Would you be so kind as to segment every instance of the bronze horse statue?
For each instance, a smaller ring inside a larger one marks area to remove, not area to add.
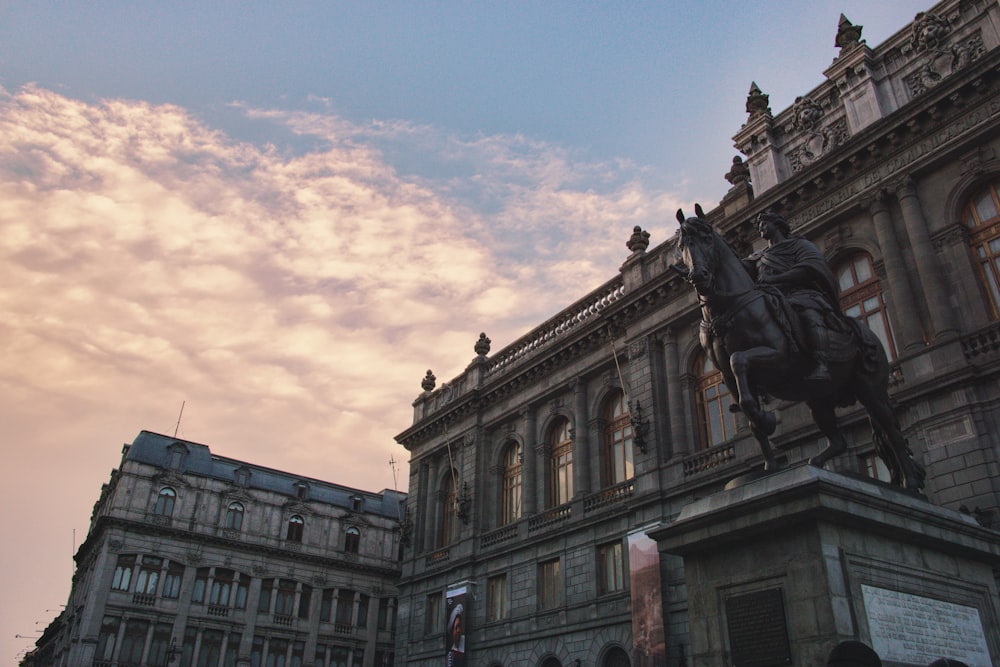
[[[838,426],[834,409],[860,402],[868,412],[876,453],[890,471],[892,484],[919,493],[925,477],[924,468],[914,460],[888,397],[889,363],[883,347],[873,332],[861,323],[838,312],[844,323],[841,333],[830,334],[835,352],[829,360],[829,379],[818,383],[808,378],[812,361],[800,334],[798,318],[778,289],[757,283],[735,251],[706,221],[700,205],[695,205],[696,217],[686,219],[680,209],[677,213],[680,228],[675,246],[682,264],[673,266],[697,291],[703,317],[700,334],[700,344],[721,374],[735,402],[729,409],[745,414],[761,450],[767,472],[778,467],[769,439],[776,429],[775,414],[760,407],[764,395],[786,400],[805,401],[817,426],[829,441],[827,446],[808,461],[818,467],[847,450],[847,441]]]

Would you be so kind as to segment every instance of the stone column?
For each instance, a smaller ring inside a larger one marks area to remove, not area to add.
[[[896,187],[896,195],[900,203],[904,225],[910,240],[920,282],[928,307],[934,340],[939,340],[956,334],[955,321],[952,305],[947,294],[947,286],[931,241],[927,225],[913,179],[907,175]]]
[[[918,349],[924,345],[920,330],[919,317],[914,297],[886,201],[885,192],[879,191],[866,202],[872,217],[889,283],[887,292],[891,297],[891,306],[894,316],[893,326],[898,335],[901,348],[908,351]]]
[[[538,455],[536,450],[537,438],[537,421],[536,412],[533,407],[529,406],[524,411],[525,426],[524,437],[524,446],[522,450],[522,469],[523,475],[522,500],[524,515],[529,516],[537,513],[538,501],[537,477],[538,463]]]
[[[430,515],[432,508],[432,491],[430,487],[430,462],[426,460],[419,463],[418,482],[418,501],[415,514],[415,526],[413,526],[413,538],[417,552],[426,550],[428,544],[433,544],[427,538],[428,525],[431,519]]]
[[[666,398],[670,425],[671,442],[666,454],[668,458],[683,451],[685,436],[688,432],[685,418],[683,385],[679,368],[677,337],[673,328],[667,328],[664,337],[664,354],[667,394]]]
[[[578,379],[573,382],[574,395],[575,429],[573,453],[574,497],[586,495],[591,492],[591,474],[592,456],[589,433],[587,396],[586,384],[582,379]]]

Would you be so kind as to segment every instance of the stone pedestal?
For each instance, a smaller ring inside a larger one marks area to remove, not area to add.
[[[687,591],[690,640],[689,663],[692,667],[793,665],[804,667],[823,665],[831,648],[844,639],[858,639],[876,648],[887,667],[924,667],[938,657],[961,659],[970,665],[1000,664],[1000,636],[994,568],[1000,566],[1000,534],[982,527],[967,515],[944,509],[891,487],[802,464],[689,503],[674,522],[649,531],[661,552],[683,556]]]

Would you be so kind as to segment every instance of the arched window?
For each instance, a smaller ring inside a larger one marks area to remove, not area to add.
[[[501,525],[507,525],[515,522],[521,518],[522,470],[522,459],[520,443],[511,442],[506,446],[503,462],[503,468],[501,510]]]
[[[722,372],[717,370],[705,354],[700,354],[695,365],[695,373],[697,377],[697,387],[696,398],[700,431],[700,448],[708,448],[718,445],[734,437],[737,430],[736,414],[730,412],[729,407],[732,402],[732,398],[724,382]]]
[[[979,267],[981,279],[989,296],[991,313],[994,319],[1000,317],[1000,193],[1000,178],[971,195],[962,213],[962,219],[970,232],[969,239],[970,247]]]
[[[628,655],[624,649],[616,646],[609,649],[601,661],[601,667],[630,667],[631,663]]]
[[[866,253],[857,253],[840,263],[836,271],[840,292],[840,305],[845,314],[859,320],[868,326],[881,342],[889,359],[895,359],[896,353],[880,284],[875,274],[870,256]]]
[[[350,527],[346,530],[345,543],[345,552],[355,554],[359,553],[360,541],[360,530],[356,527]]]
[[[302,517],[298,515],[293,515],[289,520],[287,525],[286,540],[290,542],[301,542],[303,537],[304,525],[304,521]]]
[[[609,486],[623,482],[634,477],[634,468],[632,438],[633,434],[631,419],[624,392],[618,390],[604,405],[604,485]]]
[[[439,541],[439,546],[447,546],[456,540],[458,533],[458,523],[456,477],[453,470],[444,480],[440,497],[442,502],[441,513],[442,520]]]
[[[550,506],[557,506],[569,502],[573,495],[573,443],[570,437],[568,419],[562,418],[550,432],[549,442],[551,454],[550,455]]]
[[[244,506],[238,502],[231,502],[228,507],[224,527],[227,529],[239,531],[242,526],[244,515]]]
[[[159,491],[153,510],[154,515],[166,517],[171,517],[174,509],[176,494],[173,488],[165,487]]]

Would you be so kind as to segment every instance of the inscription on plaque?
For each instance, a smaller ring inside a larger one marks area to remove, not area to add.
[[[726,597],[724,601],[733,667],[772,667],[778,665],[792,664],[784,606],[783,591],[780,587],[761,591]]]
[[[924,665],[941,657],[962,661],[973,667],[988,667],[992,664],[979,612],[976,608],[862,584],[862,591],[873,647],[883,660]]]

